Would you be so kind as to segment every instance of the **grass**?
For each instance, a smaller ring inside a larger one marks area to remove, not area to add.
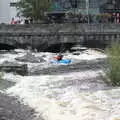
[[[106,52],[108,56],[108,69],[106,73],[107,77],[110,81],[113,86],[120,86],[120,43],[115,42],[117,43],[112,43],[111,47],[107,48],[106,51]]]

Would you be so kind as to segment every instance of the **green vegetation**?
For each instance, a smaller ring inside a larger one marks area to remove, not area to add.
[[[29,18],[37,21],[40,20],[42,20],[44,15],[44,12],[49,11],[51,6],[51,4],[50,0],[20,0],[17,4],[17,8],[19,12],[18,11],[18,15],[21,15],[25,17],[25,18]]]
[[[109,48],[107,48],[108,62],[108,66],[109,70],[107,72],[107,76],[112,84],[112,85],[116,86],[120,86],[120,43],[112,43],[112,46]]]

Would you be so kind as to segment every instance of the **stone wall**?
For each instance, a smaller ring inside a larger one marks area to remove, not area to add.
[[[36,24],[32,25],[0,25],[0,44],[7,45],[11,46],[15,48],[26,48],[29,46],[33,47],[31,48],[36,48],[40,50],[46,50],[51,47],[56,45],[56,46],[64,43],[65,44],[77,44],[75,43],[81,44],[88,45],[86,46],[92,45],[96,46],[109,44],[112,41],[120,40],[120,24],[77,24]]]

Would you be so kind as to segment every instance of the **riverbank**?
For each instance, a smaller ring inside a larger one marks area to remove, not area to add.
[[[35,112],[33,108],[31,108],[28,106],[21,103],[14,97],[9,96],[1,92],[0,93],[0,120],[44,120],[40,118],[39,119],[35,117]]]

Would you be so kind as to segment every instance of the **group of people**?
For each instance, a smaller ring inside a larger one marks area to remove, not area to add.
[[[15,18],[12,18],[11,23],[9,23],[13,25],[18,24],[24,24],[24,20],[22,19],[16,19],[15,21]]]
[[[20,17],[16,18],[13,17],[11,20],[10,24],[14,25],[15,24],[29,24],[33,23],[33,19],[28,19],[18,18]]]

